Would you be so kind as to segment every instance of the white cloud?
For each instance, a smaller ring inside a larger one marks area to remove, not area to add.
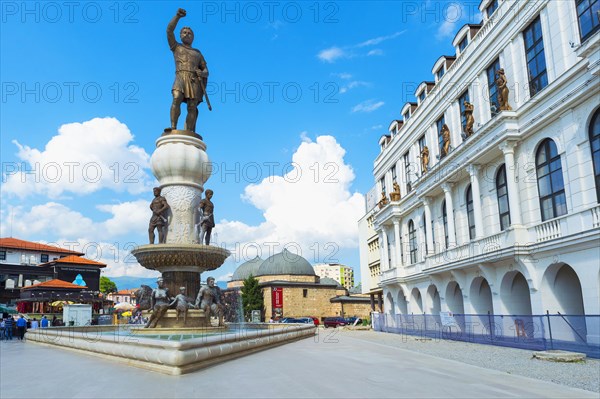
[[[383,50],[379,49],[372,49],[374,50],[370,50],[367,54],[367,56],[379,56],[383,55]]]
[[[404,33],[405,33],[405,30],[401,31],[399,31],[394,33],[394,34],[386,36],[382,36],[367,40],[356,45],[356,47],[361,47],[372,46],[380,44],[381,42],[393,39],[399,36]]]
[[[319,51],[318,58],[325,62],[332,63],[336,61],[338,59],[343,57],[347,57],[347,55],[345,51],[338,47],[333,47]]]
[[[230,281],[234,273],[230,272],[215,278],[216,282],[217,281],[227,282]]]
[[[0,210],[0,218],[13,223],[0,223],[0,236],[6,236],[10,235],[24,239],[34,236],[44,236],[54,244],[66,248],[85,253],[88,259],[99,261],[107,264],[107,268],[103,269],[105,273],[115,276],[121,275],[154,276],[156,272],[148,270],[139,265],[130,252],[135,246],[147,243],[146,233],[149,219],[148,201],[138,201],[96,206],[98,209],[108,213],[109,217],[105,221],[95,222],[76,211],[60,203],[52,202],[34,206],[27,210],[22,207],[15,207]]]
[[[375,101],[371,99],[362,102],[353,107],[352,110],[353,113],[359,112],[363,112],[367,113],[372,112],[378,109],[385,104],[383,101],[375,102]]]
[[[465,10],[463,5],[457,2],[449,4],[444,14],[444,22],[439,26],[435,37],[439,40],[450,38],[456,33],[457,26],[463,21],[466,14]]]
[[[127,126],[116,119],[107,117],[94,119],[81,123],[71,123],[62,125],[58,130],[58,134],[51,138],[44,149],[33,148],[13,140],[18,149],[17,157],[23,162],[4,168],[2,195],[12,194],[21,198],[34,195],[43,195],[56,199],[67,193],[82,195],[93,193],[106,187],[119,192],[125,191],[136,194],[149,189],[151,180],[148,172],[149,156],[143,148],[131,144],[133,137]]]
[[[226,238],[225,244],[242,261],[252,259],[258,252],[264,258],[283,249],[286,245],[293,252],[299,252],[310,261],[314,260],[315,251],[321,251],[323,257],[338,248],[355,248],[357,244],[357,222],[364,210],[364,198],[360,193],[350,193],[350,187],[355,177],[352,167],[344,162],[345,151],[333,136],[318,136],[315,141],[303,141],[292,157],[294,168],[285,175],[266,178],[260,183],[247,186],[243,198],[255,207],[263,212],[264,222],[254,226],[238,221],[222,220],[215,229],[221,238]]]
[[[351,81],[345,85],[340,88],[339,93],[343,94],[347,92],[352,89],[360,87],[366,87],[370,86],[370,83],[362,81]]]
[[[341,47],[339,46],[334,46],[320,51],[317,56],[320,59],[325,62],[332,63],[343,58],[353,58],[359,56],[364,56],[383,55],[383,50],[379,49],[374,49],[364,53],[360,50],[366,47],[377,45],[385,41],[394,39],[403,34],[405,30],[386,36],[382,36],[374,38],[355,44]]]

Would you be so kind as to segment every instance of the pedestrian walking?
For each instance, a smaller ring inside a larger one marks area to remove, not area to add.
[[[49,326],[49,321],[45,315],[43,315],[41,319],[41,328],[48,328]]]
[[[16,323],[18,331],[18,336],[21,341],[22,339],[23,341],[26,330],[27,325],[27,321],[22,314],[19,319],[18,319]]]
[[[31,320],[31,328],[32,330],[35,329],[39,328],[39,323],[36,318],[33,318],[32,322]]]
[[[8,316],[5,320],[5,336],[7,340],[12,340],[13,336],[14,320],[12,316]]]

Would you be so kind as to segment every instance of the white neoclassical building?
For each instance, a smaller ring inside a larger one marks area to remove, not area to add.
[[[374,163],[375,188],[368,195],[366,213],[359,223],[363,293],[382,293],[385,314],[438,314],[444,310],[460,314],[527,315],[553,314],[574,315],[600,315],[600,41],[599,0],[529,1],[485,0],[481,2],[482,24],[461,27],[453,41],[457,54],[439,58],[432,68],[433,81],[424,81],[415,92],[416,102],[403,105],[402,119],[392,121],[388,133],[379,140],[381,151]],[[600,342],[600,322],[596,318],[583,328],[588,342]],[[470,135],[464,101],[473,104],[473,130]],[[501,68],[508,83],[508,106],[504,105]],[[399,186],[400,199],[393,195],[394,183]],[[424,156],[425,146],[429,152],[428,161]]]

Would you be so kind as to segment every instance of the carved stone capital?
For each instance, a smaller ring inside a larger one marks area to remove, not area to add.
[[[499,146],[499,149],[505,154],[510,153],[514,153],[514,151],[518,144],[516,141],[504,141],[506,142],[502,142]]]
[[[466,169],[471,176],[472,177],[477,177],[480,169],[480,166],[477,164],[470,164],[468,165],[467,165]]]
[[[441,186],[445,194],[446,193],[451,193],[453,184],[451,183],[445,182],[447,183],[443,183]]]

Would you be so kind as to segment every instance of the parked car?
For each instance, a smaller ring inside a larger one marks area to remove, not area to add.
[[[339,317],[328,317],[330,318],[325,318],[323,323],[325,328],[332,327],[336,328],[338,326],[344,326],[348,324],[347,320],[345,318]]]
[[[357,317],[350,317],[346,319],[349,326],[350,325],[362,325],[362,319]]]
[[[318,319],[312,317],[301,317],[296,319],[301,323],[312,324],[317,325],[314,320],[316,319],[318,324],[318,320]]]

